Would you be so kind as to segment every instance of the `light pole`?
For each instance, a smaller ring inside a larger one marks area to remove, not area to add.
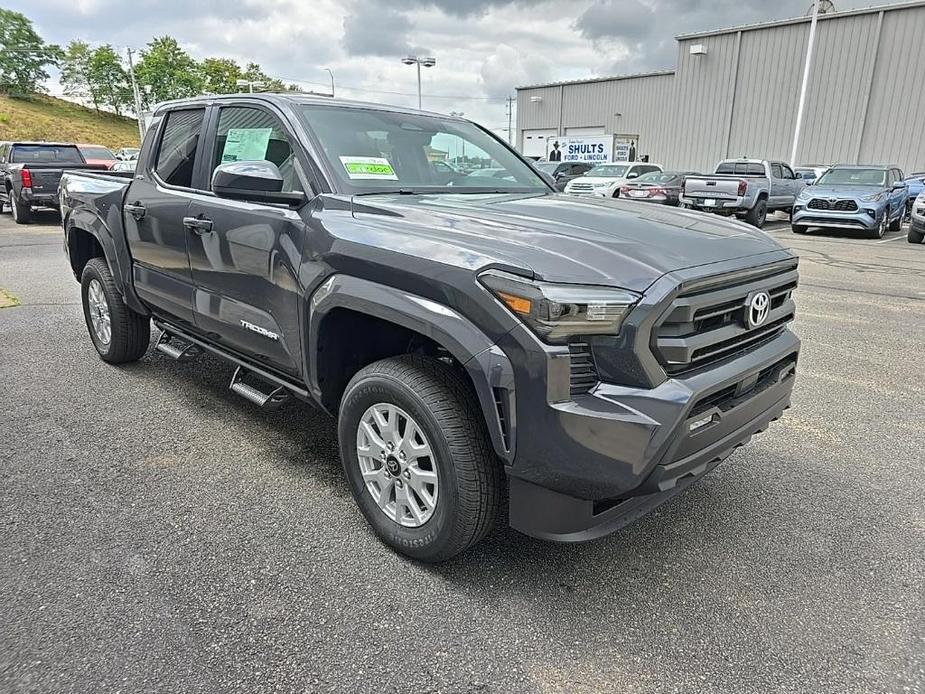
[[[335,95],[335,80],[334,75],[331,69],[326,67],[322,69],[326,71],[330,74],[331,90],[331,96],[334,97]]]
[[[421,66],[429,68],[435,66],[437,60],[433,57],[428,57],[408,56],[402,59],[402,63],[406,65],[417,65],[418,104],[419,110],[422,108],[421,85]]]
[[[460,138],[461,145],[462,149],[462,154],[461,158],[464,166],[466,162],[465,149],[465,138]],[[451,111],[449,115],[456,117],[464,117],[464,112],[459,112]]]

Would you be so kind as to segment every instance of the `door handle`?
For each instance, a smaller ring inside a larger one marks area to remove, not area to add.
[[[128,213],[137,220],[142,219],[146,213],[146,207],[141,202],[137,201],[133,203],[126,203],[123,207],[124,211]]]
[[[199,217],[183,217],[183,226],[197,234],[201,235],[207,233],[211,233],[213,224],[212,220]]]

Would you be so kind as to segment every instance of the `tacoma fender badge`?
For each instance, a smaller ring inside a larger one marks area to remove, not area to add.
[[[245,328],[269,339],[279,341],[279,335],[260,326],[254,324],[242,319],[239,323]]]

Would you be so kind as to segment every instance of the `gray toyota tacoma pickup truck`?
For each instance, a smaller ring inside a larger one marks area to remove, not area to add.
[[[578,199],[557,194],[522,157],[493,134],[464,119],[397,108],[296,95],[257,94],[196,98],[157,107],[134,176],[66,172],[59,189],[67,254],[78,281],[90,340],[105,362],[137,361],[149,350],[151,322],[160,330],[155,349],[181,361],[209,352],[236,366],[229,388],[259,406],[272,407],[296,397],[337,417],[343,470],[359,508],[376,533],[393,549],[424,561],[444,561],[483,538],[503,508],[512,527],[539,538],[566,541],[590,540],[622,527],[699,479],[789,407],[800,343],[788,327],[793,319],[798,259],[766,235],[732,220],[608,199]],[[491,162],[492,176],[464,175],[439,163],[462,153]]]

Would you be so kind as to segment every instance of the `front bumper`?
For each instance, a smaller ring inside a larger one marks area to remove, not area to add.
[[[789,407],[800,341],[791,331],[785,331],[764,345],[715,367],[680,378],[673,378],[650,390],[602,383],[591,392],[567,402],[548,405],[541,421],[530,423],[543,434],[519,444],[515,464],[508,468],[510,480],[510,524],[519,531],[548,540],[569,541],[591,540],[616,530],[664,502],[713,469],[733,451],[765,428]]]
[[[857,203],[861,206],[857,211],[847,212],[828,210],[811,209],[801,204],[794,205],[791,221],[792,225],[855,229],[872,230],[877,228],[884,212],[884,207],[875,205],[867,205],[865,208],[864,203]]]

